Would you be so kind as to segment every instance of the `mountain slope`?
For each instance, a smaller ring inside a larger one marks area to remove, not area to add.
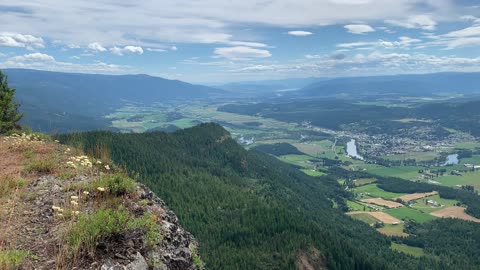
[[[177,100],[205,99],[221,95],[224,91],[204,86],[191,84],[176,80],[171,80],[145,75],[120,75],[116,76],[110,75],[86,74],[53,72],[21,69],[7,69],[3,71],[8,75],[10,86],[17,89],[16,98],[22,105],[21,110],[26,113],[24,123],[36,129],[61,132],[74,129],[79,130],[95,129],[108,127],[108,123],[101,117],[127,103],[136,103],[151,104],[157,102],[171,102]]]
[[[198,270],[203,269],[203,264],[197,254],[198,244],[191,234],[183,229],[174,213],[167,208],[164,202],[144,186],[125,176],[124,172],[106,159],[101,160],[89,158],[77,149],[72,149],[52,141],[47,136],[35,134],[24,136],[0,136],[0,220],[0,269],[128,269],[145,270],[153,268],[158,269],[181,269]]]
[[[399,75],[385,76],[360,77],[340,78],[316,82],[301,89],[293,94],[302,97],[334,96],[343,94],[354,95],[389,95],[393,94],[407,96],[419,96],[432,95],[444,93],[461,93],[465,94],[480,93],[480,73],[436,73],[432,74]]]
[[[390,250],[390,241],[365,224],[351,219],[340,210],[346,206],[343,198],[349,196],[333,177],[310,177],[270,156],[254,151],[246,151],[236,143],[222,127],[214,124],[203,124],[196,127],[171,133],[123,134],[107,132],[92,132],[59,136],[62,141],[83,146],[86,151],[96,154],[98,145],[110,152],[113,159],[139,175],[141,180],[168,203],[184,223],[185,227],[196,235],[202,244],[202,256],[210,269],[291,269],[302,260],[304,265],[313,265],[318,269],[326,268],[331,269],[437,269],[462,267],[468,269],[472,262],[459,260],[446,266],[438,260],[428,257],[417,259]]]

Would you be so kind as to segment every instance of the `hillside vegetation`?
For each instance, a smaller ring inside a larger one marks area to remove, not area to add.
[[[91,132],[58,136],[61,141],[81,148],[95,156],[101,154],[97,149],[108,149],[113,160],[125,167],[131,172],[139,175],[139,179],[165,200],[179,216],[183,223],[202,243],[201,253],[209,269],[289,269],[314,265],[316,269],[326,268],[331,269],[474,269],[479,262],[475,256],[463,256],[430,246],[437,242],[428,240],[434,235],[425,233],[421,226],[412,223],[411,230],[417,231],[419,238],[396,239],[384,237],[368,225],[344,215],[343,209],[347,208],[344,199],[350,196],[338,183],[336,176],[311,177],[271,156],[255,151],[247,151],[237,144],[223,128],[215,124],[203,124],[196,127],[171,133],[123,134],[107,132]],[[450,233],[441,222],[428,224],[459,248],[468,248],[477,253],[480,248],[461,235]],[[391,250],[391,241],[410,243],[425,249],[426,255],[416,258]],[[460,227],[479,225],[455,220],[450,222]]]
[[[0,228],[0,269],[117,269],[122,268],[142,270],[154,267],[173,269],[203,269],[204,265],[197,254],[198,245],[191,235],[180,227],[176,216],[149,190],[126,175],[125,171],[112,164],[106,155],[97,159],[86,156],[82,151],[61,145],[42,134],[20,134],[11,132],[9,136],[0,136]]]

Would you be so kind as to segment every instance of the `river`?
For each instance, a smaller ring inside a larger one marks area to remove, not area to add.
[[[353,158],[357,158],[358,159],[363,160],[364,158],[358,154],[356,143],[357,142],[353,139],[351,139],[347,144],[347,155]]]

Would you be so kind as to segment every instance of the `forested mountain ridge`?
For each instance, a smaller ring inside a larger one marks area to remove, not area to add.
[[[16,100],[22,104],[22,110],[25,114],[24,124],[28,125],[36,130],[62,132],[74,130],[83,130],[104,129],[109,126],[109,122],[102,117],[127,103],[135,103],[148,104],[178,100],[189,100],[210,98],[221,94],[225,91],[209,87],[190,84],[185,82],[144,75],[109,75],[68,73],[21,69],[5,69],[4,71],[8,76],[11,87],[18,89],[16,93]]]
[[[237,144],[222,127],[215,124],[203,124],[196,127],[171,133],[121,134],[109,132],[90,132],[58,136],[61,141],[82,147],[89,153],[109,152],[114,161],[140,176],[140,180],[166,201],[177,214],[185,227],[197,237],[202,245],[201,253],[209,269],[293,269],[298,262],[298,256],[313,251],[317,268],[340,269],[475,269],[476,258],[462,258],[450,253],[439,253],[419,258],[413,258],[390,249],[391,240],[381,235],[366,224],[351,219],[343,213],[346,197],[350,196],[337,182],[337,178],[329,176],[310,177],[268,155],[255,151],[247,151]],[[439,223],[433,225],[440,235],[449,233]],[[454,242],[460,247],[467,248],[464,240]],[[454,220],[453,224],[462,227],[466,222]],[[424,240],[420,244],[428,247],[428,241]],[[418,226],[419,236],[425,233]],[[431,239],[431,235],[423,238]]]
[[[390,95],[394,94],[414,96],[427,96],[445,93],[456,93],[467,94],[480,93],[480,73],[475,73],[447,72],[445,73],[416,74],[379,76],[338,78],[316,82],[304,87],[297,92],[292,92],[293,95],[306,98],[310,97],[327,96],[333,96],[342,94],[375,96]]]

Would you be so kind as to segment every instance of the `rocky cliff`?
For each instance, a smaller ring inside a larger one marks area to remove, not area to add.
[[[198,245],[193,236],[182,228],[175,214],[169,210],[165,203],[146,187],[127,177],[125,173],[107,160],[97,160],[84,155],[77,150],[66,147],[41,136],[26,134],[0,138],[0,225],[2,229],[0,233],[0,269],[193,269],[203,269],[204,265],[197,253]]]

